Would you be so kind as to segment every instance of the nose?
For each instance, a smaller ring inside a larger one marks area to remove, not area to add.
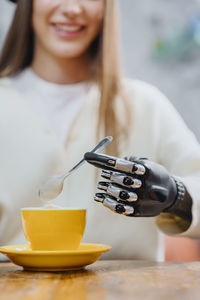
[[[63,0],[60,8],[61,8],[62,13],[66,15],[66,16],[71,18],[75,17],[81,13],[83,9],[82,6],[81,2],[83,1],[77,0]]]

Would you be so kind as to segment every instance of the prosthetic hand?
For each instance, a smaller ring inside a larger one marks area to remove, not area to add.
[[[149,217],[156,216],[163,212],[171,213],[179,216],[184,219],[191,221],[191,210],[192,202],[191,198],[182,182],[171,176],[164,167],[146,158],[141,158],[131,157],[128,159],[122,159],[110,156],[88,152],[84,156],[87,162],[95,166],[103,169],[101,175],[107,181],[100,181],[97,188],[104,192],[95,194],[95,200],[102,203],[105,206],[113,211],[127,216],[144,217]]]

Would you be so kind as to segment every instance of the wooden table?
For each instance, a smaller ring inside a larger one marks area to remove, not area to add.
[[[74,299],[83,300],[103,300],[130,299],[161,300],[184,299],[193,300],[200,299],[200,262],[182,263],[160,263],[140,261],[99,261],[94,264],[81,271],[49,273],[47,272],[26,272],[11,263],[0,263],[0,300],[30,300],[34,299],[41,300]]]

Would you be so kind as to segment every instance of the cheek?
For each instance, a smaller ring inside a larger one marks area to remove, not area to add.
[[[32,24],[34,31],[36,35],[40,34],[41,32],[44,28],[46,21],[47,23],[48,17],[51,13],[51,12],[54,8],[54,5],[52,4],[52,0],[33,0],[33,9],[32,20]]]
[[[56,1],[48,0],[33,0],[33,15],[34,13],[36,14],[40,13],[44,14],[48,14],[57,4],[57,1],[55,0]]]
[[[43,6],[42,5],[42,0],[41,2],[37,0],[34,0],[33,2],[33,6],[32,23],[33,29],[35,33],[36,37],[37,37],[40,31],[39,29],[42,27],[42,24],[44,20],[43,20],[45,16],[45,12],[44,8],[42,11]]]
[[[98,33],[102,25],[104,14],[104,7],[103,2],[102,2],[98,4],[98,6],[92,8],[91,6],[89,11],[89,8],[87,12],[87,17],[90,31]]]

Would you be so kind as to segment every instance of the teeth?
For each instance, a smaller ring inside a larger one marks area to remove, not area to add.
[[[56,25],[56,28],[63,31],[70,32],[75,32],[80,30],[81,28],[81,26],[74,26],[60,25]]]

